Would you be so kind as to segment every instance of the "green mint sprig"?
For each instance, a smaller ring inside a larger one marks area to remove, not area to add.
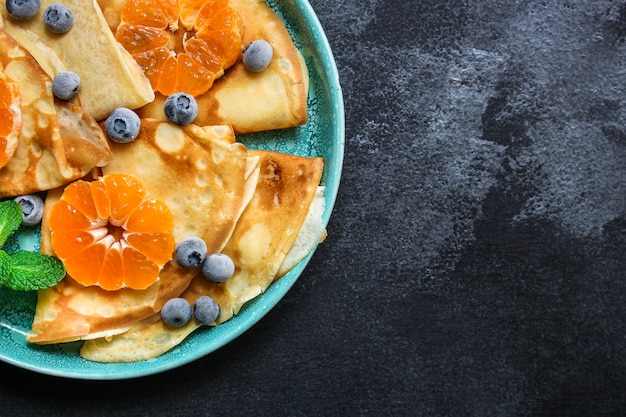
[[[25,291],[43,289],[54,285],[64,278],[66,272],[62,263],[58,258],[41,253],[23,250],[10,254],[0,249],[0,285],[19,291]],[[21,205],[13,200],[0,201],[0,247],[4,245],[9,237],[18,230],[21,223],[22,215]]]
[[[20,226],[22,217],[22,210],[20,204],[11,200],[0,202],[0,247],[4,245],[8,239]]]

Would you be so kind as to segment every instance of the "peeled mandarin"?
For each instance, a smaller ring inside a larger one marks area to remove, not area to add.
[[[241,54],[241,44],[243,24],[239,14],[229,4],[228,0],[128,0],[120,14],[121,22],[116,31],[116,38],[138,63],[151,83],[154,90],[168,96],[176,92],[183,92],[196,96],[203,94],[224,71],[235,63]]]
[[[167,206],[159,200],[145,198],[146,193],[140,181],[131,175],[114,173],[91,182],[80,180],[67,186],[60,199],[51,209],[49,220],[52,247],[55,253],[63,262],[69,275],[80,284],[87,286],[96,285],[106,290],[114,291],[121,288],[144,289],[156,282],[163,266],[171,259],[175,244],[173,236],[170,232],[173,226],[173,217]]]

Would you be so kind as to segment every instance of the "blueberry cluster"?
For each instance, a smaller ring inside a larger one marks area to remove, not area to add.
[[[60,3],[51,3],[45,10],[43,14],[43,21],[48,30],[54,33],[64,33],[70,30],[74,23],[74,17],[72,12],[64,5]],[[7,11],[12,18],[18,20],[28,20],[37,15],[41,7],[41,0],[6,0],[6,7]]]
[[[201,296],[195,302],[193,307],[186,299],[179,297],[168,300],[163,306],[160,313],[162,319],[168,326],[175,327],[180,327],[186,324],[193,318],[201,325],[208,325],[214,322],[220,314],[220,308],[213,298],[206,296]]]
[[[192,236],[182,240],[176,245],[174,255],[178,265],[189,269],[199,267],[206,278],[215,282],[223,282],[231,278],[234,273],[234,263],[230,257],[221,253],[215,253],[207,255],[207,245],[200,237]],[[195,302],[193,307],[186,299],[180,297],[171,299],[166,302],[161,310],[161,318],[168,326],[179,327],[184,325],[190,321],[193,316],[200,325],[208,325],[216,320],[220,312],[220,308],[214,299],[208,296],[201,296]]]
[[[52,3],[44,10],[43,17],[43,21],[48,30],[54,33],[62,34],[70,30],[74,23],[74,17],[72,11],[64,5],[60,3]],[[58,98],[64,100],[70,100],[75,97],[79,90],[81,82],[80,77],[76,73],[69,71],[62,71],[53,79],[52,90],[53,94]],[[18,20],[28,20],[36,16],[41,7],[41,0],[6,0],[5,4],[7,11],[12,18]]]
[[[198,237],[192,236],[182,240],[175,246],[175,258],[179,265],[185,268],[193,268],[201,266],[201,272],[206,278],[215,282],[223,282],[229,279],[234,273],[235,268],[234,263],[228,255],[221,253],[207,254],[207,247],[204,241]]]

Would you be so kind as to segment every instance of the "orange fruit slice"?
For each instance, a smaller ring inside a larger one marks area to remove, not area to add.
[[[166,95],[182,92],[197,96],[206,92],[225,70],[236,62],[241,53],[243,24],[239,15],[229,4],[228,0],[128,0],[120,15],[121,22],[116,31],[116,38],[138,63],[151,83],[154,90]]]
[[[116,290],[121,288],[144,289],[156,282],[163,266],[170,260],[175,245],[174,238],[170,231],[173,226],[173,217],[166,205],[159,200],[147,199],[142,184],[134,176],[123,174],[109,174],[96,181],[75,181],[66,187],[60,199],[51,209],[49,220],[52,249],[65,265],[68,274],[79,283],[86,286],[96,285],[106,290]]]
[[[4,73],[0,71],[0,120],[2,121],[0,124],[0,168],[4,167],[9,161],[15,152],[18,142],[21,126],[21,114],[19,93],[17,87]]]

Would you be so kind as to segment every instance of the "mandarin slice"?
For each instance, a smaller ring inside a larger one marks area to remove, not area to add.
[[[71,206],[84,215],[90,220],[95,222],[99,218],[97,209],[92,196],[89,183],[82,181],[78,181],[68,185],[65,189],[72,189],[72,191],[66,193],[65,200]]]
[[[171,255],[167,252],[174,242],[172,234],[159,232],[160,233],[134,233],[126,235],[126,240],[128,244],[155,263],[158,264],[163,264],[170,260]]]
[[[123,267],[125,272],[125,283],[130,288],[135,288],[139,289],[146,288],[154,282],[153,276],[158,275],[161,269],[155,263],[135,249],[129,246],[124,248],[122,256]]]
[[[0,71],[0,119],[3,123],[0,123],[0,168],[4,167],[13,156],[17,147],[21,126],[21,113],[19,92],[16,86],[4,73]]]
[[[132,22],[135,24],[148,26],[156,28],[165,29],[176,24],[178,20],[179,10],[179,2],[175,0],[128,0],[121,12],[120,18],[122,22]]]
[[[51,238],[51,242],[55,249],[55,254],[60,258],[66,258],[72,256],[81,252],[96,242],[104,238],[109,233],[105,227],[98,229],[94,229],[87,231],[83,230],[57,231]]]
[[[169,209],[164,203],[159,200],[153,199],[148,199],[143,202],[134,212],[130,214],[124,226],[127,231],[139,233],[148,233],[160,230],[171,230],[173,227],[173,217]]]
[[[111,174],[102,178],[102,182],[105,184],[108,195],[110,205],[109,222],[115,226],[119,226],[126,222],[128,218],[139,206],[144,201],[145,195],[145,191],[140,181],[133,176],[121,174]]]
[[[51,234],[51,244],[56,256],[62,260],[69,276],[79,283],[86,286],[96,285],[106,290],[114,291],[121,288],[144,289],[156,282],[162,268],[171,258],[175,245],[174,237],[170,232],[173,226],[173,217],[166,205],[159,200],[145,199],[146,192],[138,179],[130,175],[116,173],[107,175],[95,181],[90,182],[79,180],[67,186],[60,199],[50,210],[49,223]]]
[[[202,95],[224,71],[235,63],[241,54],[243,23],[238,13],[229,4],[228,0],[129,0],[124,6],[120,15],[121,22],[116,31],[116,38],[138,63],[151,83],[154,90],[166,95],[170,95],[176,92],[185,92],[194,96]]]

